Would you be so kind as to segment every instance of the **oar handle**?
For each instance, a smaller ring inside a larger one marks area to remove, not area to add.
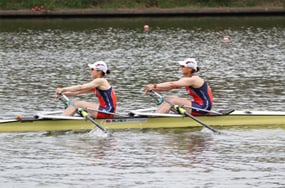
[[[65,108],[66,108],[70,105],[71,105],[69,98],[62,93],[64,92],[61,92],[57,94],[60,96],[59,99],[61,101],[65,104]]]
[[[158,94],[159,93],[152,91],[154,90],[149,90],[148,92],[149,96],[150,96],[154,99],[156,104],[159,105],[163,103],[164,101],[163,97]]]

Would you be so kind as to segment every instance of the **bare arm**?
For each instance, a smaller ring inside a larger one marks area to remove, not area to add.
[[[170,90],[179,88],[191,85],[191,81],[190,78],[182,78],[177,81],[167,82],[166,82],[158,84],[157,83],[155,87],[154,90],[159,91],[168,91]]]
[[[196,84],[197,77],[186,77],[182,78],[177,81],[166,82],[157,84],[149,84],[145,86],[145,92],[146,94],[149,90],[162,91],[168,91],[174,89],[180,88],[188,86],[192,86]]]
[[[91,92],[93,88],[100,87],[104,87],[106,84],[106,80],[104,79],[98,78],[100,79],[94,79],[94,80],[90,82],[85,84],[72,86],[68,87],[58,88],[56,90],[56,94],[63,92],[67,94],[69,96],[75,96],[80,94],[85,93]]]
[[[81,94],[90,92],[89,88],[88,90],[73,91],[69,92],[64,92],[65,95],[69,97],[77,96]]]

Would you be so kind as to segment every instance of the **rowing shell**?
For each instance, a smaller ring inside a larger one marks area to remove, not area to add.
[[[49,114],[40,114],[29,117],[24,117],[20,120],[16,118],[12,119],[4,119],[0,120],[0,132],[25,132],[48,131],[86,131],[94,129],[94,125],[88,121],[81,117],[71,117]],[[141,110],[137,110],[132,112],[128,117],[120,117],[112,119],[96,119],[97,122],[103,127],[109,130],[128,129],[145,129],[168,128],[202,128],[201,125],[194,121],[181,115],[175,114],[159,114],[150,112],[146,112]],[[200,120],[214,127],[243,127],[256,126],[260,127],[271,126],[285,127],[285,112],[271,111],[235,111],[226,115],[217,115],[197,116]]]

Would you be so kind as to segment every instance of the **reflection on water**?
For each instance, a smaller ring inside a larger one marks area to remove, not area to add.
[[[55,87],[83,83],[91,79],[87,64],[99,60],[106,60],[111,70],[109,78],[116,91],[119,103],[118,111],[122,112],[140,108],[154,106],[154,102],[143,94],[144,84],[178,79],[181,75],[176,61],[189,57],[196,57],[201,68],[201,75],[211,84],[215,97],[215,108],[255,109],[260,110],[284,110],[285,94],[284,88],[285,78],[285,24],[284,17],[244,18],[194,18],[160,19],[80,19],[0,20],[0,64],[1,68],[0,87],[0,113],[4,116],[14,116],[19,113],[30,114],[39,111],[60,109],[63,105],[52,97]],[[96,133],[82,134],[69,133],[50,135],[39,133],[0,134],[0,187],[7,187],[116,187],[184,187],[189,184],[198,187],[231,187],[235,184],[239,187],[284,187],[284,129],[234,130],[224,130],[229,134],[215,135],[208,132],[189,129],[173,129],[171,130],[154,130],[118,131],[107,137],[98,136]],[[182,89],[164,94],[186,96]],[[151,28],[149,32],[144,32],[142,27],[148,23]],[[91,101],[94,97],[89,95],[79,97]],[[223,42],[223,36],[229,36],[230,42]]]

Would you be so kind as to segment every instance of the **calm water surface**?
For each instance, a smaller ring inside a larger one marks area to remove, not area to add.
[[[151,99],[143,95],[143,86],[148,83],[156,83],[178,79],[181,75],[176,61],[189,57],[194,57],[198,60],[202,76],[211,84],[215,97],[215,109],[225,108],[285,111],[285,75],[285,17],[244,18],[196,18],[159,19],[72,19],[0,20],[0,64],[1,68],[0,87],[0,112],[3,117],[34,113],[38,111],[46,111],[62,109],[62,103],[52,98],[55,87],[87,82],[91,79],[87,64],[99,60],[106,60],[112,73],[108,78],[116,90],[119,102],[118,111],[123,113],[134,109],[155,106]],[[284,155],[285,133],[284,128],[269,128],[266,124],[263,129],[227,129],[225,135],[214,135],[205,130],[201,131],[185,129],[170,130],[126,131],[113,132],[112,136],[104,137],[97,132],[76,134],[70,132],[54,134],[38,133],[0,134],[0,187],[95,187],[184,187],[285,187],[284,177],[285,163]],[[186,96],[182,89],[163,94]],[[143,31],[144,24],[149,24],[151,29],[147,32]],[[87,95],[79,98],[90,101],[93,96]],[[223,42],[224,36],[229,36],[230,43]]]

